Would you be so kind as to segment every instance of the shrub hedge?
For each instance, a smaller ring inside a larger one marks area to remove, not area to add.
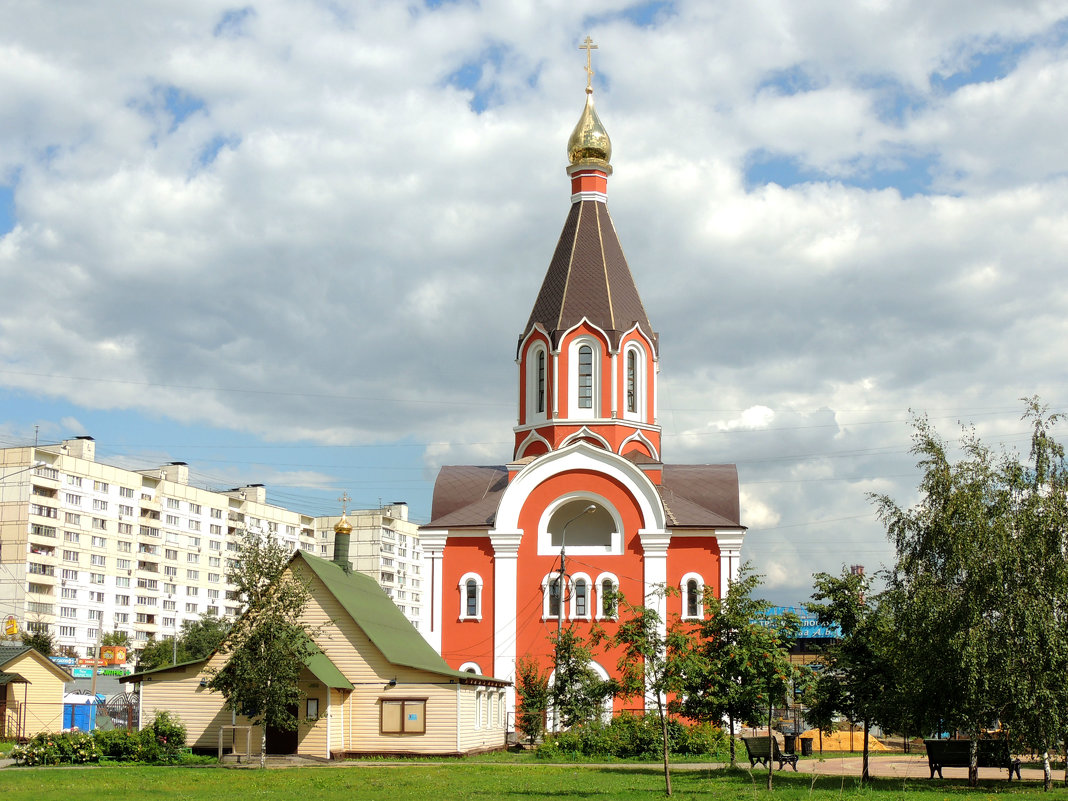
[[[538,758],[553,759],[573,757],[599,757],[659,759],[661,755],[662,735],[659,717],[655,715],[637,715],[625,712],[613,718],[610,723],[595,720],[556,734],[547,735],[536,751]],[[668,718],[668,737],[670,752],[675,755],[707,756],[712,759],[729,754],[728,735],[720,728],[707,723],[686,724],[676,718]]]
[[[176,716],[166,711],[157,713],[150,725],[138,732],[121,729],[104,731],[99,729],[91,733],[75,731],[60,733],[40,733],[24,745],[16,746],[11,755],[17,764],[29,766],[94,763],[103,758],[121,762],[138,762],[150,764],[174,764],[182,761],[186,735],[184,727]]]

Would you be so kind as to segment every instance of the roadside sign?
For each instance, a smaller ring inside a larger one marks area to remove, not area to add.
[[[18,634],[18,623],[17,618],[13,615],[8,615],[4,621],[4,634],[7,636],[14,636]]]

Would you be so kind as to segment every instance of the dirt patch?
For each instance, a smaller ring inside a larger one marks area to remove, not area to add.
[[[822,734],[822,748],[826,751],[848,751],[853,750],[858,752],[863,750],[864,736],[862,731],[856,731],[851,734],[848,730]],[[813,749],[817,754],[820,749],[820,739],[821,733],[817,730],[811,730],[801,733],[800,737],[811,737],[813,741]],[[869,751],[883,751],[892,750],[875,738],[869,735]]]

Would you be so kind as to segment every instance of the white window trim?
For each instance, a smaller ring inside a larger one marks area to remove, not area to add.
[[[614,525],[609,546],[573,546],[565,543],[567,553],[579,556],[618,555],[623,554],[622,522],[619,514],[615,508],[604,496],[587,492],[571,492],[559,497],[545,509],[538,524],[538,555],[546,556],[559,555],[560,548],[552,544],[552,536],[548,529],[548,524],[555,512],[563,505],[576,500],[588,501],[606,510],[612,517]]]
[[[550,601],[549,588],[552,581],[560,576],[559,570],[554,570],[543,577],[541,584],[543,599],[543,608],[542,621],[558,619],[558,615],[550,615]],[[561,591],[562,595],[560,605],[561,614],[566,614],[565,601],[567,588],[566,581],[562,582]]]
[[[548,349],[543,341],[536,340],[527,348],[526,361],[527,374],[526,379],[526,389],[524,424],[547,421],[550,407],[550,386],[549,373],[551,364]],[[537,408],[538,396],[537,386],[538,382],[537,360],[539,352],[545,355],[545,370],[544,385],[545,389],[544,410],[539,412]]]
[[[478,574],[473,572],[468,572],[463,575],[459,581],[458,587],[460,595],[460,609],[459,620],[470,620],[481,621],[482,617],[483,583],[482,577]],[[467,584],[470,579],[476,581],[476,613],[473,617],[467,614]]]
[[[610,617],[605,615],[603,611],[603,601],[601,595],[603,583],[606,579],[612,582],[613,590],[618,594],[619,590],[619,580],[615,574],[608,572],[603,572],[597,576],[595,587],[597,596],[596,613],[596,619],[601,620],[607,619],[614,620],[618,618],[618,597],[616,603],[616,614]]]
[[[484,675],[478,663],[469,661],[462,664],[459,669],[460,672],[465,672],[474,671],[475,674],[480,675]]]
[[[568,417],[572,419],[600,419],[601,399],[602,347],[598,339],[590,335],[582,335],[573,339],[568,346]],[[590,346],[592,351],[592,399],[591,408],[580,408],[578,404],[579,374],[579,349],[584,346]]]
[[[580,572],[569,576],[570,580],[571,596],[569,608],[570,618],[573,620],[590,620],[592,616],[590,611],[592,606],[593,600],[592,583],[588,574]],[[577,612],[577,594],[575,587],[579,581],[585,582],[586,590],[586,603],[587,609],[586,614],[580,616]]]
[[[703,596],[705,584],[703,577],[699,574],[694,572],[686,573],[681,579],[680,587],[682,602],[681,617],[684,619],[700,619],[704,617],[704,609]],[[690,580],[696,581],[698,589],[697,610],[697,616],[687,614],[688,607],[687,586]]]

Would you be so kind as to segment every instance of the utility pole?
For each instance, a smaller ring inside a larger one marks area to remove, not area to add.
[[[563,526],[561,536],[560,569],[556,582],[558,603],[557,630],[557,657],[555,661],[555,671],[556,681],[560,681],[560,666],[558,657],[559,645],[562,634],[562,626],[565,613],[566,595],[565,589],[566,585],[566,533],[569,526],[583,516],[595,512],[598,507],[594,504],[590,504],[577,515],[568,520]],[[560,714],[558,708],[554,716],[555,730],[560,731]]]

